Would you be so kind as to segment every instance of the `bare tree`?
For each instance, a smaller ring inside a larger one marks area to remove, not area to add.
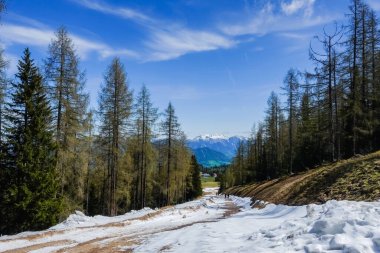
[[[101,123],[100,128],[100,135],[106,148],[107,158],[107,169],[108,173],[107,177],[108,195],[108,215],[113,216],[117,214],[116,195],[118,170],[120,165],[119,160],[121,153],[121,143],[127,128],[127,122],[131,114],[132,96],[127,83],[127,79],[124,67],[118,58],[114,58],[104,77],[104,83],[99,98],[99,114]]]

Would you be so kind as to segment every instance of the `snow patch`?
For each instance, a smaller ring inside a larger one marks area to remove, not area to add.
[[[166,208],[153,210],[149,208],[130,212],[120,216],[112,217],[99,216],[89,217],[78,211],[73,214],[65,221],[47,231],[22,233],[17,235],[0,237],[0,252],[48,242],[68,240],[71,244],[65,246],[75,245],[79,243],[98,239],[98,244],[105,245],[125,237],[139,239],[127,245],[120,245],[120,250],[132,250],[136,252],[157,252],[161,251],[180,252],[308,252],[316,253],[321,252],[380,252],[380,202],[329,201],[322,205],[288,206],[265,203],[262,209],[251,208],[251,199],[232,196],[226,199],[224,195],[217,196],[209,189],[210,194],[196,200]],[[240,208],[239,212],[228,217],[223,216],[233,204]],[[61,245],[49,245],[49,247],[39,249],[35,252],[48,252],[60,249]],[[29,235],[38,236],[31,240],[26,240]],[[155,213],[143,219],[134,219]],[[52,232],[48,235],[44,235],[45,232]]]

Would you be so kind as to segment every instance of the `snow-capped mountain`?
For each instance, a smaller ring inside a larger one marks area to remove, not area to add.
[[[201,135],[187,141],[188,146],[194,151],[195,150],[206,148],[210,150],[215,151],[224,155],[228,160],[223,159],[223,161],[219,161],[217,157],[222,157],[220,156],[204,157],[204,152],[202,157],[198,157],[199,152],[195,152],[197,159],[201,161],[200,163],[206,167],[209,167],[209,164],[228,164],[232,159],[235,156],[239,143],[248,139],[246,137],[236,136],[229,137],[222,135],[213,135],[207,134],[205,135]],[[215,152],[208,152],[205,154],[215,154]]]

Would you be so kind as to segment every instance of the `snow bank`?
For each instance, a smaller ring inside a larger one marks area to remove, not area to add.
[[[230,196],[230,198],[233,202],[236,205],[241,208],[246,209],[251,209],[251,205],[252,203],[251,198],[247,197],[243,198],[235,196]]]
[[[232,196],[226,199],[223,195],[218,196],[211,194],[194,201],[158,210],[153,210],[148,208],[114,217],[95,216],[89,217],[80,212],[76,212],[65,221],[50,229],[49,234],[43,235],[47,231],[22,233],[17,235],[0,237],[0,251],[17,249],[28,246],[49,242],[68,240],[71,244],[64,246],[69,248],[81,243],[96,240],[99,245],[105,245],[125,237],[138,239],[135,244],[120,245],[120,250],[132,250],[136,252],[274,252],[306,252],[310,253],[325,252],[380,252],[380,202],[329,201],[322,205],[291,206],[267,204],[261,209],[250,209],[251,199]],[[38,250],[38,252],[48,252],[65,247],[57,243]],[[231,202],[240,208],[240,212],[224,218],[225,212],[233,209]],[[41,232],[41,236],[28,240],[27,235],[35,235]],[[141,219],[145,214],[152,214]],[[108,224],[108,226],[97,226]],[[113,225],[109,223],[118,223]]]
[[[108,223],[128,221],[129,220],[139,218],[150,213],[156,212],[150,208],[146,208],[136,211],[134,210],[123,215],[116,216],[112,217],[103,216],[99,215],[93,216],[87,216],[80,211],[75,211],[75,213],[70,215],[65,221],[50,228],[52,230],[59,230],[72,228],[87,227],[102,225],[108,224]]]
[[[229,218],[212,223],[198,224],[179,230],[161,233],[152,237],[142,245],[135,249],[135,252],[158,251],[168,247],[170,252],[180,252],[184,250],[188,252],[297,252],[380,252],[380,202],[369,203],[365,202],[339,201],[330,201],[323,205],[291,206],[268,204],[262,209],[250,209],[250,198],[242,198],[231,196],[232,202],[241,207],[241,211]]]

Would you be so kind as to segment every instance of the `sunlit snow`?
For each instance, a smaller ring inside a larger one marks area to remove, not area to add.
[[[132,250],[138,252],[280,252],[380,252],[380,202],[374,202],[330,201],[323,205],[291,206],[268,204],[262,209],[250,209],[250,198],[241,198],[233,196],[226,199],[224,195],[216,196],[216,189],[206,189],[207,194],[201,199],[167,208],[153,210],[148,208],[112,218],[101,216],[89,217],[80,212],[75,213],[62,223],[57,225],[46,231],[21,233],[17,235],[0,237],[0,251],[16,249],[23,249],[34,245],[33,252],[53,252],[77,247],[80,243],[91,242],[91,247],[111,247],[110,251]]]

